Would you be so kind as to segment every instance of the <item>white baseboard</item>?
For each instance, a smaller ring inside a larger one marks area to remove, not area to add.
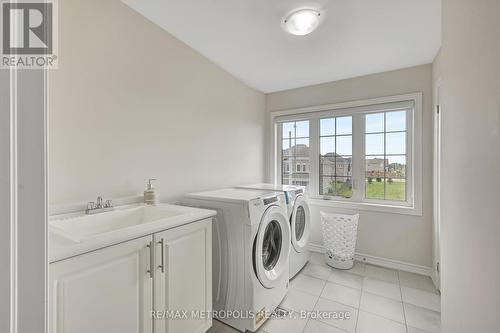
[[[414,273],[428,276],[432,277],[432,269],[429,267],[408,263],[392,259],[378,257],[361,253],[355,252],[355,260],[357,261],[375,265],[387,268],[399,270]],[[309,243],[309,248],[312,252],[325,253],[325,249],[322,245]]]

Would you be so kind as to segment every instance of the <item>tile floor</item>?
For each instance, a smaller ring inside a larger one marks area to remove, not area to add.
[[[260,333],[428,333],[440,332],[440,296],[429,277],[356,262],[353,268],[347,271],[334,269],[326,265],[321,254],[313,253],[310,263],[290,282],[290,290],[280,307],[289,311],[293,314],[298,314],[302,311],[347,311],[350,315],[349,319],[328,318],[294,319],[270,319],[261,328]],[[237,333],[234,329],[214,320],[214,325],[208,333]]]

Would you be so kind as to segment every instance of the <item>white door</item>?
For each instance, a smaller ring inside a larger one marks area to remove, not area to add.
[[[298,195],[295,200],[293,209],[290,221],[291,231],[291,238],[293,247],[296,252],[301,252],[307,249],[307,245],[309,237],[310,231],[310,211],[309,206],[303,195]]]
[[[286,273],[288,276],[289,268],[290,234],[290,228],[289,223],[282,211],[278,206],[271,206],[264,213],[260,223],[256,238],[254,250],[254,262],[257,276],[262,285],[267,288],[273,288],[279,283],[279,279]]]
[[[162,232],[154,234],[155,249],[155,310],[166,313],[165,318],[158,318],[154,320],[154,332],[159,333],[185,333],[204,332],[212,326],[211,309],[212,311],[212,261],[211,218],[201,222],[193,223]]]
[[[108,333],[112,332],[129,333],[152,333],[152,277],[148,271],[150,270],[152,236],[147,236],[54,263],[49,266],[49,299],[50,333]]]

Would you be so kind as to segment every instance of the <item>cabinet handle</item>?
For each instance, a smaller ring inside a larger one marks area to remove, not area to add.
[[[153,276],[154,272],[152,268],[154,267],[153,254],[153,243],[151,240],[147,246],[149,249],[149,259],[150,263],[149,264],[149,268],[147,271],[147,273],[149,273],[151,279],[153,279]]]
[[[161,265],[158,266],[158,268],[161,268],[161,272],[164,273],[165,271],[164,253],[164,240],[162,237],[160,241],[157,243],[161,245]]]

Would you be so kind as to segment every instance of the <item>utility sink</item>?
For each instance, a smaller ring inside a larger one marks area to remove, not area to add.
[[[139,228],[146,224],[162,221],[187,213],[171,205],[161,205],[159,206],[139,206],[91,215],[81,215],[75,216],[57,217],[49,222],[49,227],[50,231],[74,242],[81,242],[94,237],[108,234],[130,228]]]

